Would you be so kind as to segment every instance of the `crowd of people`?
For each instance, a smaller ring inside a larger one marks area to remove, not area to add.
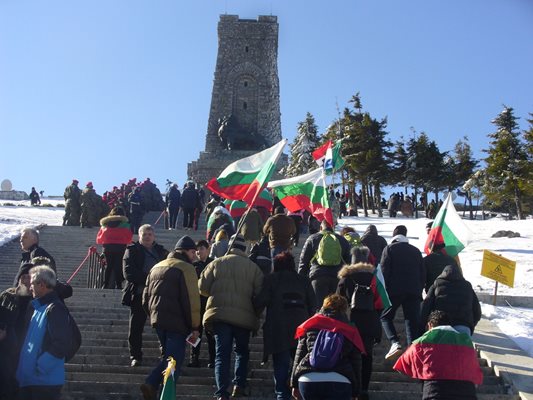
[[[305,212],[287,213],[276,198],[271,209],[253,208],[236,222],[222,200],[214,194],[204,206],[201,189],[189,181],[181,194],[176,185],[170,186],[166,201],[170,229],[176,228],[179,212],[183,211],[183,229],[197,229],[200,212],[205,210],[207,225],[206,240],[195,241],[188,235],[180,237],[172,250],[156,242],[155,227],[136,221],[140,226],[132,231],[133,222],[121,203],[114,203],[110,213],[99,221],[98,243],[102,244],[107,262],[104,287],[123,289],[122,303],[130,308],[128,341],[131,367],[144,365],[142,335],[147,318],[154,329],[160,342],[161,358],[139,388],[145,400],[157,399],[168,357],[176,361],[175,380],[179,375],[187,354],[187,344],[206,336],[208,360],[200,359],[202,341],[190,350],[187,367],[213,367],[216,384],[215,398],[222,400],[250,395],[248,377],[251,336],[263,328],[263,363],[272,360],[276,399],[368,399],[373,366],[373,346],[381,341],[383,330],[391,346],[384,358],[397,361],[394,368],[424,381],[424,395],[450,394],[460,386],[468,399],[475,399],[475,384],[480,384],[477,373],[449,375],[449,367],[439,368],[437,346],[432,375],[413,375],[412,371],[425,368],[422,362],[413,363],[413,348],[439,334],[456,335],[467,345],[481,315],[479,303],[471,285],[463,277],[458,259],[449,257],[439,247],[425,257],[409,243],[406,226],[397,225],[389,244],[379,233],[375,225],[371,225],[360,235],[353,228],[344,227],[339,233],[325,221],[317,223]],[[9,349],[9,361],[0,360],[0,377],[4,391],[0,398],[12,398],[17,390],[21,399],[57,399],[64,383],[64,362],[68,352],[68,310],[62,301],[72,294],[72,288],[54,278],[55,262],[52,256],[39,246],[39,233],[29,228],[21,233],[22,260],[13,287],[0,295],[0,349]],[[398,334],[393,323],[398,307],[402,307],[405,325],[405,339]],[[379,287],[377,267],[381,271],[390,303],[388,308]],[[299,234],[307,234],[298,260],[293,251],[300,243]],[[456,359],[457,365],[473,365],[466,354]],[[135,203],[135,188],[131,191],[129,204]],[[231,372],[231,352],[235,353],[235,367]],[[37,380],[27,371],[39,371]],[[0,358],[8,356],[0,350]]]

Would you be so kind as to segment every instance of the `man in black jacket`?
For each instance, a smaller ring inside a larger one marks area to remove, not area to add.
[[[187,230],[193,228],[194,220],[194,215],[195,209],[200,201],[199,195],[195,188],[195,182],[189,181],[183,191],[181,198],[181,205],[183,212],[183,227]]]
[[[30,228],[26,228],[21,231],[20,242],[22,250],[21,263],[20,267],[27,263],[31,263],[32,259],[38,257],[44,257],[48,258],[49,262],[47,265],[55,272],[56,270],[56,264],[54,258],[45,250],[39,246],[39,233],[36,229]],[[20,268],[13,282],[13,286],[17,286],[21,273]]]
[[[425,273],[421,253],[416,247],[409,244],[407,237],[407,229],[403,224],[394,228],[392,242],[383,251],[381,261],[382,270],[386,286],[392,305],[389,309],[384,312],[381,317],[381,323],[387,337],[392,342],[390,351],[386,354],[385,358],[390,359],[399,355],[403,351],[393,322],[397,309],[401,306],[403,311],[406,329],[407,345],[410,345],[412,341],[418,337],[418,324],[422,292],[425,282]]]
[[[351,259],[350,254],[350,245],[344,237],[335,233],[327,221],[323,220],[321,224],[321,231],[308,237],[303,246],[300,258],[298,272],[301,275],[309,277],[315,293],[317,305],[321,305],[325,297],[336,292],[339,279],[337,275],[343,265],[349,263]],[[333,234],[340,244],[341,255],[340,262],[335,265],[320,265],[317,254],[321,240],[326,233]]]
[[[470,283],[465,280],[459,267],[454,262],[444,268],[443,272],[439,275],[430,288],[423,302],[421,311],[420,332],[424,332],[431,312],[436,310],[444,312],[449,316],[451,325],[458,331],[470,335],[474,332],[474,329],[481,317],[481,308],[477,297]]]
[[[139,227],[139,241],[128,245],[125,252],[123,260],[123,273],[125,278],[128,282],[124,290],[126,296],[132,296],[126,303],[130,303],[129,337],[128,336],[131,365],[133,367],[141,365],[142,361],[142,335],[147,316],[142,306],[142,294],[144,289],[147,276],[153,266],[167,257],[168,251],[162,246],[156,243],[154,230],[151,225],[146,224]]]

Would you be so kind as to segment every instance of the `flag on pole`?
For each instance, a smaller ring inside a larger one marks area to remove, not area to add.
[[[254,205],[263,207],[269,210],[272,208],[273,198],[271,193],[265,187],[260,193],[256,200]]]
[[[323,166],[326,172],[326,174],[330,175],[335,172],[339,170],[344,164],[344,160],[341,156],[340,152],[342,143],[342,140],[337,141],[335,144],[330,140],[323,145],[317,149],[312,153],[313,158],[319,166]]]
[[[273,181],[268,184],[268,187],[273,189],[275,194],[289,211],[294,212],[302,209],[306,209],[314,215],[320,221],[325,219],[333,227],[333,216],[329,204],[327,193],[327,189],[322,168],[318,168],[306,174],[277,181]]]
[[[239,218],[245,213],[248,206],[245,202],[237,200],[225,200],[224,202],[226,209],[228,209],[230,214],[232,218]]]
[[[163,381],[163,391],[162,389],[160,400],[176,400],[176,385],[175,381],[174,374],[176,367],[176,361],[172,357],[168,357],[168,365],[166,369],[163,373],[164,376]]]
[[[250,205],[254,204],[255,199],[265,186],[269,180],[273,173],[277,162],[288,140],[284,139],[275,145],[251,156],[236,161],[225,168],[218,178],[211,179],[206,185],[208,189],[228,199],[235,200],[241,200]]]
[[[425,244],[425,249],[426,254],[430,254],[434,246],[445,243],[443,252],[449,256],[454,257],[462,251],[468,243],[472,242],[473,234],[464,223],[454,207],[451,194],[450,192],[440,209],[433,223]]]
[[[312,156],[319,166],[323,166],[326,155],[327,150],[331,147],[333,141],[329,140],[321,146],[315,150],[313,151]]]

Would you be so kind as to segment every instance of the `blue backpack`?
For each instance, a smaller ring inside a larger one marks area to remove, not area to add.
[[[339,360],[343,345],[344,340],[344,336],[340,333],[324,330],[320,330],[318,334],[311,353],[310,356],[310,365],[317,370],[331,370],[336,366]]]

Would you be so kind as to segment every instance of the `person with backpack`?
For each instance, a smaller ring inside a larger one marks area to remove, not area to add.
[[[397,357],[403,351],[394,322],[396,312],[401,305],[405,324],[405,330],[407,345],[410,345],[412,341],[418,337],[420,313],[420,307],[425,280],[425,271],[422,256],[419,249],[408,242],[407,235],[407,229],[403,224],[394,228],[392,242],[383,251],[380,262],[385,283],[392,305],[389,309],[384,311],[381,316],[381,321],[384,332],[391,343],[391,348],[384,358],[389,359]]]
[[[344,297],[336,294],[325,297],[321,311],[304,322],[296,329],[296,337],[299,339],[295,357],[290,381],[293,397],[297,399],[309,400],[313,399],[336,400],[356,400],[360,394],[361,378],[361,355],[364,351],[364,346],[357,328],[349,324],[346,313],[348,312],[348,303]]]
[[[314,293],[309,279],[297,274],[294,258],[290,252],[283,252],[275,256],[273,263],[274,273],[265,276],[261,292],[253,299],[254,307],[260,312],[266,307],[266,316],[263,328],[263,346],[264,361],[267,361],[269,355],[272,355],[274,372],[275,392],[278,400],[287,400],[291,399],[290,389],[287,383],[290,375],[290,368],[291,360],[295,354],[297,342],[293,335],[299,325],[313,315],[316,309],[316,302]]]
[[[30,399],[55,400],[60,399],[62,386],[65,382],[65,359],[68,355],[73,339],[69,319],[71,318],[68,309],[60,300],[54,289],[57,280],[55,272],[47,266],[33,267],[30,273],[30,290],[34,299],[30,303],[33,309],[33,314],[21,350],[16,375],[19,386],[19,399]]]
[[[342,266],[350,261],[350,245],[346,239],[340,235],[336,234],[325,219],[321,224],[321,231],[308,237],[303,246],[300,257],[298,273],[308,277],[311,281],[316,296],[317,304],[321,304],[326,296],[336,292],[338,281],[337,275]]]
[[[373,353],[374,344],[381,342],[382,330],[380,320],[380,315],[383,308],[383,304],[377,290],[377,283],[375,273],[375,267],[367,261],[370,252],[367,247],[362,246],[352,249],[352,264],[344,266],[339,273],[339,281],[337,293],[343,296],[349,302],[350,308],[350,322],[354,324],[358,329],[361,335],[365,348],[366,354],[362,355],[362,374],[361,393],[358,400],[369,400],[368,391],[372,373]]]

